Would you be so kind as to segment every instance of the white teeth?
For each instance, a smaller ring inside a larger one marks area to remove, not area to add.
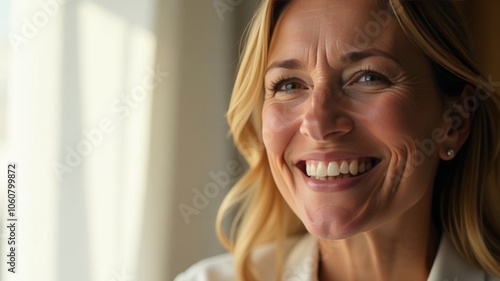
[[[319,162],[317,167],[316,174],[317,177],[326,177],[327,175],[327,168],[325,164],[326,163],[320,162]]]
[[[349,170],[350,174],[354,175],[354,176],[358,174],[358,160],[355,160],[351,162],[349,166]]]
[[[368,171],[372,168],[372,162],[361,159],[355,159],[349,162],[347,160],[339,161],[332,161],[327,163],[320,161],[306,161],[306,174],[311,177],[322,180],[331,180],[331,177],[349,178],[349,177],[364,173]]]
[[[327,172],[328,176],[338,176],[340,173],[339,168],[340,170],[338,163],[336,162],[330,162],[328,166],[328,170]]]
[[[340,166],[340,173],[344,174],[348,174],[349,172],[349,166],[347,162],[348,161],[342,161],[341,165]]]
[[[360,162],[358,169],[359,173],[364,173],[365,171],[365,164],[363,161],[361,164]]]
[[[316,176],[316,167],[314,163],[312,163],[310,169],[310,176]]]

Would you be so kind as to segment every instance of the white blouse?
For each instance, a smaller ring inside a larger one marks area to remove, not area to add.
[[[439,248],[427,281],[500,281],[500,279],[489,275],[481,269],[472,266],[461,257],[452,244],[444,235],[441,240]],[[308,234],[301,237],[288,239],[286,245],[288,252],[285,268],[282,281],[317,281],[318,255],[318,249],[317,240],[311,235]],[[173,281],[237,281],[236,277],[233,258],[231,254],[227,253],[209,258],[198,262],[176,277]],[[257,276],[258,280],[269,281],[274,280],[275,269],[274,252],[274,247],[272,244],[261,247],[255,251],[253,258],[255,263]]]

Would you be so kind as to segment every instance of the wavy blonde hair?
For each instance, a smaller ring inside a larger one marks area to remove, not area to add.
[[[437,87],[446,96],[459,98],[464,86],[468,84],[475,86],[474,109],[469,138],[453,160],[440,163],[436,178],[433,211],[435,223],[448,235],[461,255],[471,263],[479,266],[491,274],[500,276],[500,205],[496,201],[500,199],[500,134],[497,123],[500,118],[500,99],[498,95],[480,72],[473,58],[463,23],[453,6],[447,1],[421,1],[388,0],[380,2],[387,3],[406,34],[429,58],[432,63]],[[274,26],[283,8],[290,1],[266,0],[261,3],[245,33],[245,42],[227,116],[228,121],[235,144],[248,163],[249,169],[230,191],[220,207],[216,222],[218,236],[224,246],[234,254],[237,275],[240,280],[251,281],[258,280],[258,273],[253,270],[251,257],[253,250],[259,245],[272,241],[276,243],[276,279],[280,281],[285,257],[284,242],[289,235],[306,232],[302,223],[289,207],[277,189],[270,170],[261,134],[262,124],[261,116],[264,88],[263,84],[269,44]],[[224,225],[230,226],[225,230]]]

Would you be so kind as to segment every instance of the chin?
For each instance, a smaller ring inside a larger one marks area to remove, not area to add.
[[[349,238],[360,233],[352,229],[340,228],[330,225],[306,225],[306,228],[309,233],[319,239],[324,240],[341,240]]]
[[[363,228],[359,217],[355,215],[349,215],[347,211],[336,209],[330,206],[329,210],[317,210],[313,213],[305,211],[306,215],[302,216],[301,219],[307,230],[310,233],[318,239],[333,240],[337,240],[346,239],[361,233]]]

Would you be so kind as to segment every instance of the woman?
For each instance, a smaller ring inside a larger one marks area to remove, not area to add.
[[[288,1],[263,1],[252,22],[228,112],[228,120],[236,145],[249,163],[249,170],[230,192],[221,207],[217,221],[220,239],[232,253],[202,261],[179,276],[176,280],[458,280],[500,280],[500,236],[499,135],[497,122],[500,118],[500,100],[491,85],[483,78],[472,58],[463,25],[449,1],[292,0]],[[231,219],[230,230],[225,233],[221,224]]]

